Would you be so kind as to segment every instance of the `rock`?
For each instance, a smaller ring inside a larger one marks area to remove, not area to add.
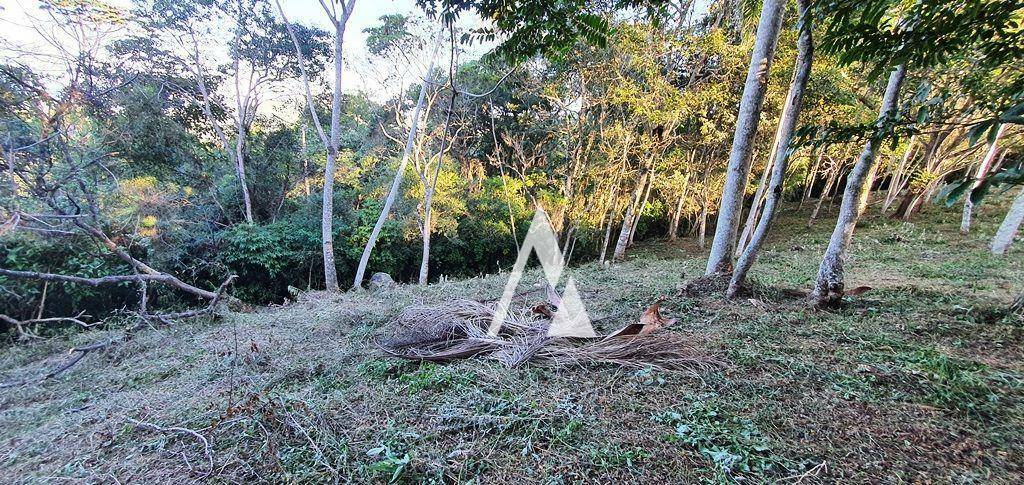
[[[397,286],[395,282],[389,274],[382,272],[374,272],[369,279],[369,288],[374,291],[378,291],[391,289]]]

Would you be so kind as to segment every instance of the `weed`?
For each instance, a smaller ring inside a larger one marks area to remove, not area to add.
[[[467,371],[462,371],[446,366],[440,366],[431,362],[423,362],[416,371],[403,374],[399,377],[399,381],[408,385],[409,390],[414,393],[428,389],[439,390],[466,385],[476,380],[476,372],[471,370]]]
[[[770,442],[755,425],[751,420],[734,415],[712,402],[697,399],[678,411],[669,411],[653,417],[655,422],[673,427],[673,432],[665,437],[669,442],[677,442],[698,452],[713,463],[716,473],[729,477],[741,474],[763,475],[785,470],[787,461],[774,453]]]
[[[998,412],[1001,399],[1005,388],[1019,386],[1019,379],[1008,374],[993,371],[986,365],[950,357],[934,349],[923,349],[901,356],[906,371],[917,378],[917,385],[920,386],[924,402],[948,410],[978,417],[991,417]]]
[[[592,466],[602,470],[606,470],[624,466],[632,468],[640,461],[652,458],[652,453],[640,447],[625,447],[621,445],[613,445],[596,448],[591,450],[589,456],[589,461]]]

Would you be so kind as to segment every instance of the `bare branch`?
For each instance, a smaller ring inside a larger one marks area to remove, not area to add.
[[[205,476],[212,474],[214,470],[214,459],[211,450],[211,446],[208,440],[201,434],[196,431],[187,428],[179,427],[164,427],[155,424],[134,419],[130,417],[126,419],[134,424],[139,428],[164,433],[173,433],[186,434],[196,438],[202,444],[204,454],[209,464],[209,469]]]

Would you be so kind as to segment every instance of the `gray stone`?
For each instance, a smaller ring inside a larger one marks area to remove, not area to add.
[[[391,289],[397,286],[394,280],[389,274],[382,272],[374,272],[369,279],[369,288],[374,291],[378,291]]]

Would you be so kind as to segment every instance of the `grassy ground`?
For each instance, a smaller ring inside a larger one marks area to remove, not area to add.
[[[509,369],[482,359],[441,365],[404,362],[385,357],[372,346],[372,336],[408,303],[498,297],[505,279],[501,276],[438,284],[426,289],[405,286],[386,294],[304,295],[297,304],[229,315],[218,321],[142,331],[125,344],[87,357],[71,370],[48,382],[0,390],[0,482],[63,480],[95,482],[389,481],[545,483],[646,481],[651,483],[724,482],[900,482],[1021,483],[1024,478],[1024,322],[1004,310],[1024,284],[1024,248],[998,260],[984,250],[1007,204],[984,205],[971,236],[958,235],[959,210],[930,207],[912,224],[870,214],[858,230],[848,271],[851,286],[868,285],[875,288],[836,312],[812,311],[783,289],[808,288],[831,227],[827,213],[813,229],[804,229],[805,213],[789,209],[754,272],[756,296],[729,302],[716,295],[680,297],[675,290],[702,271],[705,255],[686,240],[677,245],[650,243],[634,249],[628,262],[605,269],[590,264],[572,270],[590,313],[605,330],[634,320],[660,294],[670,295],[665,305],[678,322],[671,331],[691,332],[729,367],[700,377],[611,367]],[[40,374],[63,361],[67,347],[99,340],[104,332],[92,332],[2,349],[0,382]],[[209,442],[209,454],[198,436],[171,427],[192,429]],[[137,426],[133,419],[164,428]]]

